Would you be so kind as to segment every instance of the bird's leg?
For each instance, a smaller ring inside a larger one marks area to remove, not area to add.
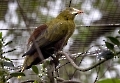
[[[59,63],[59,62],[58,58],[57,58],[52,55],[51,57],[53,58],[52,62],[56,65],[54,66],[57,67]]]
[[[59,58],[56,58],[56,57],[52,55],[58,53],[56,52],[56,48],[54,47],[50,47],[52,48],[48,48],[46,51],[47,54],[51,56],[53,60],[51,61],[55,64],[55,68],[59,63],[59,59],[58,61]],[[54,53],[55,52],[57,53]]]

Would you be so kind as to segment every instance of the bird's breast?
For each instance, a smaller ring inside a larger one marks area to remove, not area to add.
[[[67,37],[70,37],[74,31],[75,27],[75,25],[73,21],[57,20],[56,20],[55,24],[54,22],[49,23],[51,24],[48,28],[46,32],[46,38],[50,41],[57,41],[61,39],[67,35],[70,35]]]

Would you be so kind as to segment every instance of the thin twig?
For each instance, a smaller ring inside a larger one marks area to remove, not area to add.
[[[70,0],[69,7],[71,6],[72,0]]]
[[[120,27],[120,23],[116,23],[114,24],[98,24],[86,25],[76,25],[76,27]],[[3,28],[5,29],[1,28],[0,30],[27,30],[36,29],[34,28],[26,28],[28,29],[20,28]],[[24,23],[28,25],[26,26],[30,26],[26,23]],[[25,16],[25,18],[26,18],[26,17]]]
[[[65,80],[62,78],[58,77],[55,79],[59,82],[66,83],[81,83],[81,82],[70,80]]]
[[[104,63],[105,61],[107,61],[106,59],[101,60],[99,63],[97,63],[87,68],[84,69],[77,66],[72,59],[70,58],[69,55],[63,52],[60,51],[58,53],[59,53],[65,56],[66,58],[71,63],[72,66],[75,67],[77,70],[84,72],[90,70],[100,65],[100,64]],[[109,60],[109,59],[108,60]]]
[[[29,25],[27,21],[27,17],[24,12],[22,7],[21,6],[19,2],[19,0],[17,0],[18,5],[19,9],[24,21],[27,28],[29,32],[30,35],[31,33],[29,27]],[[37,51],[40,59],[43,60],[44,58],[42,54],[40,49],[39,48],[38,44],[36,42],[34,37],[32,37],[33,41],[33,45],[34,44]]]
[[[100,65],[98,66],[97,75],[95,79],[94,83],[96,83],[98,79],[100,69]]]
[[[64,64],[59,66],[54,70],[57,70],[70,63],[71,62],[67,62]],[[80,54],[79,53],[77,57],[75,57],[75,59],[79,57],[84,57],[79,55],[85,54],[83,53]],[[77,55],[77,54],[76,53],[76,55]]]
[[[55,69],[55,65],[52,61],[49,65],[48,67],[47,65],[47,71],[48,69],[47,74],[50,81],[50,83],[55,83],[54,76],[55,78],[54,73]]]
[[[120,27],[120,23],[116,23],[114,24],[98,24],[86,25],[76,25],[76,27]]]
[[[88,52],[89,50],[90,49],[94,46],[91,46],[87,51],[82,53],[76,53],[71,55],[73,56],[77,56],[73,59],[75,60],[79,57],[85,58],[85,57],[87,53],[92,54],[90,55],[88,56],[91,57],[89,56],[93,57],[97,55],[92,55],[96,53],[95,52],[91,53]],[[55,70],[57,70],[70,63],[71,62],[67,62],[62,65],[58,66]],[[82,58],[79,64],[80,65],[83,59]],[[103,46],[105,45],[101,45],[99,46]],[[94,45],[97,46],[99,45]],[[61,60],[62,60],[62,59],[61,58]]]
[[[103,73],[99,78],[100,78],[104,77],[106,72],[111,68],[111,66],[107,66],[105,71]],[[113,66],[112,65],[112,67],[113,67]]]
[[[87,55],[83,56],[78,65],[80,65],[85,57]],[[77,70],[76,68],[71,78],[72,79],[75,74]]]
[[[29,29],[29,24],[27,23],[27,19],[28,19],[26,14],[25,16],[25,11],[24,13],[23,9],[20,4],[19,0],[17,0],[18,8],[19,6],[20,14],[22,15],[23,21],[24,21],[27,28]]]
[[[85,57],[88,56],[86,54],[90,48],[93,48],[91,47],[86,51],[84,56],[82,56],[82,58],[79,63],[78,65],[80,65]],[[77,70],[76,68],[73,74],[71,80],[75,74]]]
[[[34,82],[36,80],[28,80],[26,81],[20,83],[23,83]]]

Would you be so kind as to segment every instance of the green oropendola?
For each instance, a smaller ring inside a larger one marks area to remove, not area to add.
[[[77,14],[83,13],[83,11],[70,7],[68,8],[67,8],[63,11],[54,19],[47,23],[42,25],[35,29],[33,33],[31,35],[28,41],[28,44],[31,44],[30,49],[22,56],[26,56],[23,66],[21,70],[21,72],[24,71],[24,70],[29,68],[33,65],[35,65],[39,63],[44,59],[45,59],[51,56],[55,53],[59,51],[57,50],[62,50],[63,46],[65,46],[68,40],[71,36],[73,33],[75,29],[75,26],[74,19]],[[41,55],[39,55],[38,50],[39,49],[40,52],[41,50]],[[42,56],[44,58],[42,59],[38,56]],[[38,46],[38,49],[37,48]]]

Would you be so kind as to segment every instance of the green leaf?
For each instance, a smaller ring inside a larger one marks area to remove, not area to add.
[[[11,59],[4,57],[5,60],[12,62]]]
[[[2,32],[0,32],[0,49],[1,49],[3,45],[2,40]]]
[[[21,72],[17,72],[9,74],[14,77],[23,76],[25,76],[25,74]]]
[[[10,67],[14,67],[13,63],[11,62],[3,62],[4,66]]]
[[[43,65],[43,68],[46,68],[50,63],[50,61],[48,60],[46,60]]]
[[[4,70],[0,69],[0,76],[3,76],[4,74]]]
[[[7,75],[8,73],[9,72],[5,69],[1,69],[0,67],[0,76]]]
[[[110,36],[106,38],[110,38],[108,39],[113,43],[118,46],[120,45],[120,43],[118,39],[114,37],[110,37]]]
[[[2,32],[0,32],[0,39],[2,39]]]
[[[36,74],[40,74],[39,73],[37,66],[33,65],[32,68],[32,69]]]
[[[9,50],[5,52],[1,53],[3,54],[15,51],[17,49],[12,49],[10,50]]]
[[[1,49],[3,45],[1,41],[0,42],[0,49]]]
[[[120,35],[120,30],[118,32]]]
[[[116,52],[116,55],[119,55],[120,53],[120,52]]]
[[[108,42],[105,42],[106,45],[108,49],[113,50],[114,50],[114,45]]]
[[[39,83],[36,79],[33,83]]]
[[[0,71],[0,77],[4,75],[4,72],[2,71]]]
[[[116,38],[120,38],[120,36],[116,36]]]
[[[10,42],[7,42],[4,46],[11,44],[13,41],[8,41]]]
[[[120,83],[120,79],[113,78],[115,79],[106,79],[98,81],[97,83]]]

